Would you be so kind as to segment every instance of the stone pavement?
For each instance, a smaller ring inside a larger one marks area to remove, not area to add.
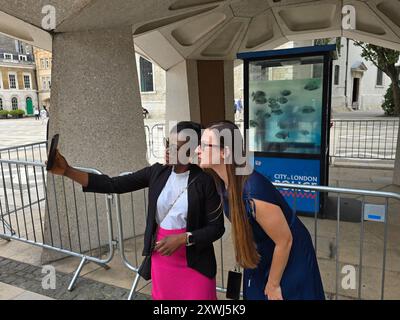
[[[0,120],[0,149],[14,146],[18,146],[31,143],[37,142],[41,142],[46,140],[46,130],[47,120],[44,121],[40,120],[36,120],[33,118],[25,118],[21,119],[14,119]]]
[[[42,272],[41,267],[2,257],[0,257],[0,300],[45,300],[49,299],[66,300],[126,300],[130,291],[123,288],[84,278],[79,279],[76,287],[71,293],[67,289],[68,285],[71,280],[72,275],[58,271],[56,273],[56,282],[55,289],[43,289],[42,284],[42,279],[46,274]],[[146,295],[138,294],[136,299],[150,299]]]
[[[55,300],[46,296],[42,295],[26,290],[20,288],[15,286],[9,285],[4,283],[0,283],[0,300]]]

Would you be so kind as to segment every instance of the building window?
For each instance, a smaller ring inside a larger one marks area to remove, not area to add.
[[[9,74],[9,88],[12,89],[17,89],[16,75],[14,74]]]
[[[45,68],[48,69],[50,68],[50,63],[48,58],[46,58],[45,61]]]
[[[31,79],[30,75],[24,75],[24,88],[27,89],[31,89]]]
[[[8,53],[4,53],[4,59],[7,60],[13,60],[13,55]]]
[[[43,57],[41,60],[40,58],[40,63],[41,69],[44,69],[45,67],[45,63]]]
[[[42,90],[50,90],[51,88],[51,77],[45,76],[47,77],[42,77]]]
[[[313,78],[322,78],[323,76],[323,63],[317,63],[313,65]]]
[[[140,78],[141,92],[150,92],[154,91],[153,67],[152,63],[142,57],[139,58],[140,74]]]
[[[25,55],[19,55],[19,61],[27,61],[27,56]]]
[[[26,53],[25,50],[23,42],[22,42],[18,40],[16,40],[16,44],[17,52],[21,54],[25,54]]]
[[[0,100],[0,110],[3,110],[3,101],[1,97]]]
[[[12,110],[17,110],[18,108],[18,100],[15,96],[13,99],[12,97]]]
[[[377,69],[377,76],[376,85],[379,86],[383,86],[383,71],[379,69]]]
[[[340,66],[339,65],[335,65],[334,76],[334,85],[339,85],[340,70]]]

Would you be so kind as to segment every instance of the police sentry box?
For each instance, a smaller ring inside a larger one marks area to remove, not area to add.
[[[328,185],[330,112],[331,108],[332,63],[336,56],[336,45],[331,45],[242,53],[238,54],[238,58],[244,61],[244,125],[249,151],[254,153],[254,168],[273,182],[312,185]],[[292,207],[296,206],[297,213],[307,215],[321,214],[324,201],[323,193],[308,190],[279,188],[281,192]],[[297,199],[294,205],[295,193]]]

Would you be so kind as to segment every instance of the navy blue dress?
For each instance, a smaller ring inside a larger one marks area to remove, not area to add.
[[[243,196],[249,221],[251,225],[258,252],[261,257],[260,263],[256,269],[245,269],[243,279],[243,291],[245,300],[267,300],[264,291],[268,278],[273,256],[275,244],[254,218],[250,199],[255,199],[271,203],[279,206],[282,210],[292,233],[293,241],[289,259],[281,280],[281,285],[282,295],[284,300],[325,300],[324,292],[317,260],[311,237],[307,229],[293,211],[279,191],[266,177],[255,171],[249,177],[245,185]],[[229,219],[229,208],[226,190],[222,190],[224,201],[224,211]]]

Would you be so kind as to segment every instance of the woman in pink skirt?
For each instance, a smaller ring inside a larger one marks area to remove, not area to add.
[[[158,163],[125,176],[112,177],[87,173],[70,167],[64,158],[57,152],[55,164],[51,171],[54,174],[63,175],[81,184],[84,192],[109,193],[123,194],[145,188],[149,188],[149,198],[148,211],[144,241],[143,256],[151,256],[152,296],[154,300],[216,300],[216,260],[214,251],[213,242],[221,238],[224,232],[224,218],[221,199],[217,192],[213,178],[189,161],[191,153],[193,156],[201,135],[201,125],[187,121],[178,123],[171,131],[170,138],[166,140],[166,166]]]

